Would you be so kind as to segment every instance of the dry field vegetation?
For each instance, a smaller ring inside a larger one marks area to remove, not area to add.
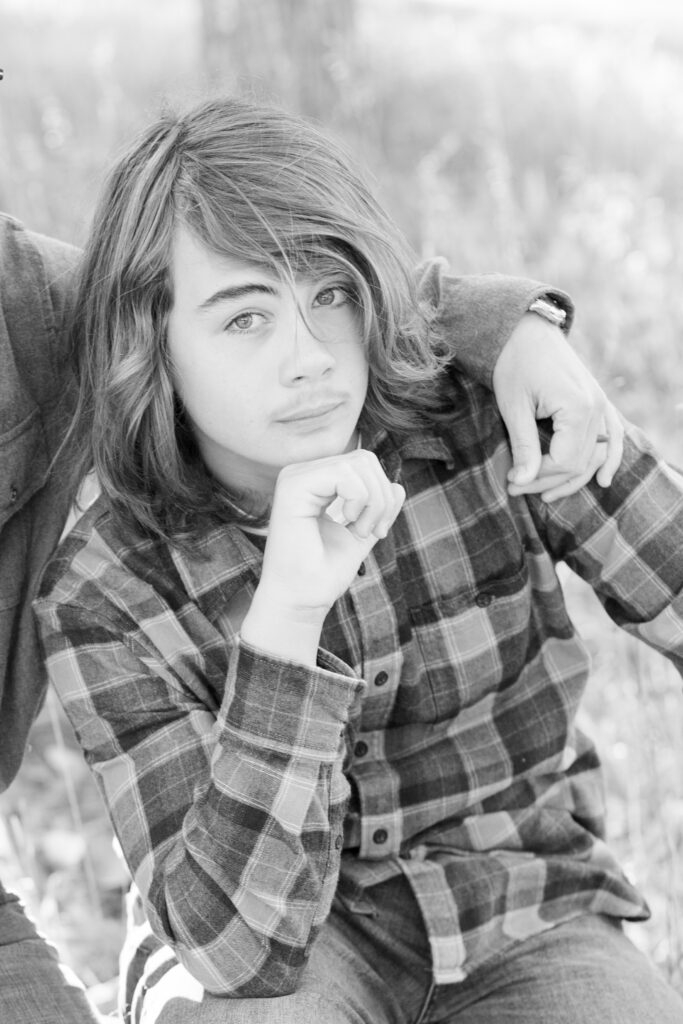
[[[337,94],[325,120],[370,167],[380,192],[421,256],[444,254],[458,272],[517,272],[554,282],[573,293],[579,312],[573,341],[625,415],[642,425],[673,463],[683,465],[683,25],[663,22],[611,25],[476,13],[476,5],[453,4],[445,13],[424,5],[359,0],[355,32],[320,48]],[[123,139],[156,108],[161,94],[194,91],[201,86],[198,3],[183,1],[109,5],[73,1],[51,8],[8,3],[0,19],[0,64],[6,72],[0,87],[0,205],[36,228],[79,243],[83,236],[101,168]],[[571,609],[594,660],[594,675],[584,704],[585,727],[595,736],[606,765],[611,840],[651,904],[653,920],[631,932],[683,992],[683,712],[680,678],[670,665],[616,629],[584,586],[566,574]],[[49,699],[37,722],[22,773],[0,801],[0,877],[21,892],[39,921],[106,1010],[122,932],[121,905],[125,879],[97,793],[54,700]],[[278,94],[266,81],[249,84],[259,95]]]

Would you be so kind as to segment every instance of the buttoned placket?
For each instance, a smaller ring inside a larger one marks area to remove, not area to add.
[[[396,778],[385,757],[385,727],[390,717],[400,679],[403,660],[395,612],[373,552],[364,561],[365,572],[354,579],[348,594],[355,616],[362,657],[360,672],[368,685],[363,700],[362,724],[367,728],[355,731],[352,762],[349,771],[356,785],[360,812],[360,857],[369,859],[386,857],[398,853],[402,838],[402,817]]]

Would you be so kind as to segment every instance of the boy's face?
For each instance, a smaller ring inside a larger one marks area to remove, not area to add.
[[[278,472],[286,465],[341,453],[356,447],[357,425],[367,391],[368,367],[362,343],[358,309],[345,289],[352,285],[341,273],[316,280],[299,278],[294,294],[280,280],[257,267],[215,255],[200,244],[182,227],[176,234],[171,261],[174,301],[168,323],[168,342],[175,386],[184,406],[205,463],[216,478],[233,491],[271,495]]]

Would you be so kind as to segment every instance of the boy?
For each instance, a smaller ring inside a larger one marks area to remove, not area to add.
[[[10,785],[23,755],[27,734],[43,698],[45,678],[33,626],[31,607],[40,573],[64,529],[77,482],[69,479],[69,447],[63,441],[75,400],[73,368],[69,357],[67,323],[79,250],[28,230],[8,215],[0,214],[0,475],[0,789]],[[586,470],[596,424],[611,423],[610,449],[599,475],[606,486],[621,455],[621,427],[605,397],[564,342],[553,337],[559,332],[532,314],[523,316],[499,359],[498,354],[530,288],[529,282],[486,277],[448,282],[438,313],[464,343],[458,347],[464,363],[472,362],[484,372],[495,364],[497,392],[507,406],[508,425],[528,466],[519,466],[530,480],[540,457],[533,432],[529,434],[530,452],[522,449],[527,431],[535,431],[533,416],[538,400],[549,402],[556,415],[552,453],[574,468],[558,489],[574,485]],[[90,1022],[95,1018],[82,992],[61,969],[53,949],[37,933],[14,894],[0,887],[0,1015],[17,1024],[33,1023],[48,1005],[55,1022]],[[469,323],[485,310],[497,319],[486,333],[479,332],[477,346],[468,353]],[[585,419],[581,410],[588,401]],[[436,267],[430,273],[438,281]]]
[[[116,167],[102,197],[84,264],[77,315],[82,388],[79,402],[80,472],[94,465],[104,496],[80,521],[47,571],[37,609],[50,674],[98,779],[151,928],[137,924],[125,1014],[135,1021],[382,1021],[679,1022],[683,1005],[621,932],[620,920],[646,917],[646,906],[604,845],[598,760],[573,721],[587,677],[587,659],[566,612],[553,564],[562,558],[591,582],[614,619],[682,664],[683,494],[677,481],[633,431],[609,493],[592,484],[552,505],[507,490],[511,461],[506,431],[488,391],[453,368],[449,335],[415,300],[410,259],[396,230],[339,151],[304,122],[234,101],[217,101],[153,124]]]

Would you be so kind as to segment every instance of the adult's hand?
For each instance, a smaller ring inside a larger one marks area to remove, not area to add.
[[[551,501],[576,491],[595,475],[599,486],[608,487],[622,459],[624,430],[620,415],[590,372],[568,343],[562,331],[532,312],[523,317],[504,347],[494,368],[493,383],[496,399],[509,433],[514,464],[509,475],[510,494],[541,493],[544,500]],[[553,424],[553,434],[548,455],[542,456],[536,420],[550,418]]]

